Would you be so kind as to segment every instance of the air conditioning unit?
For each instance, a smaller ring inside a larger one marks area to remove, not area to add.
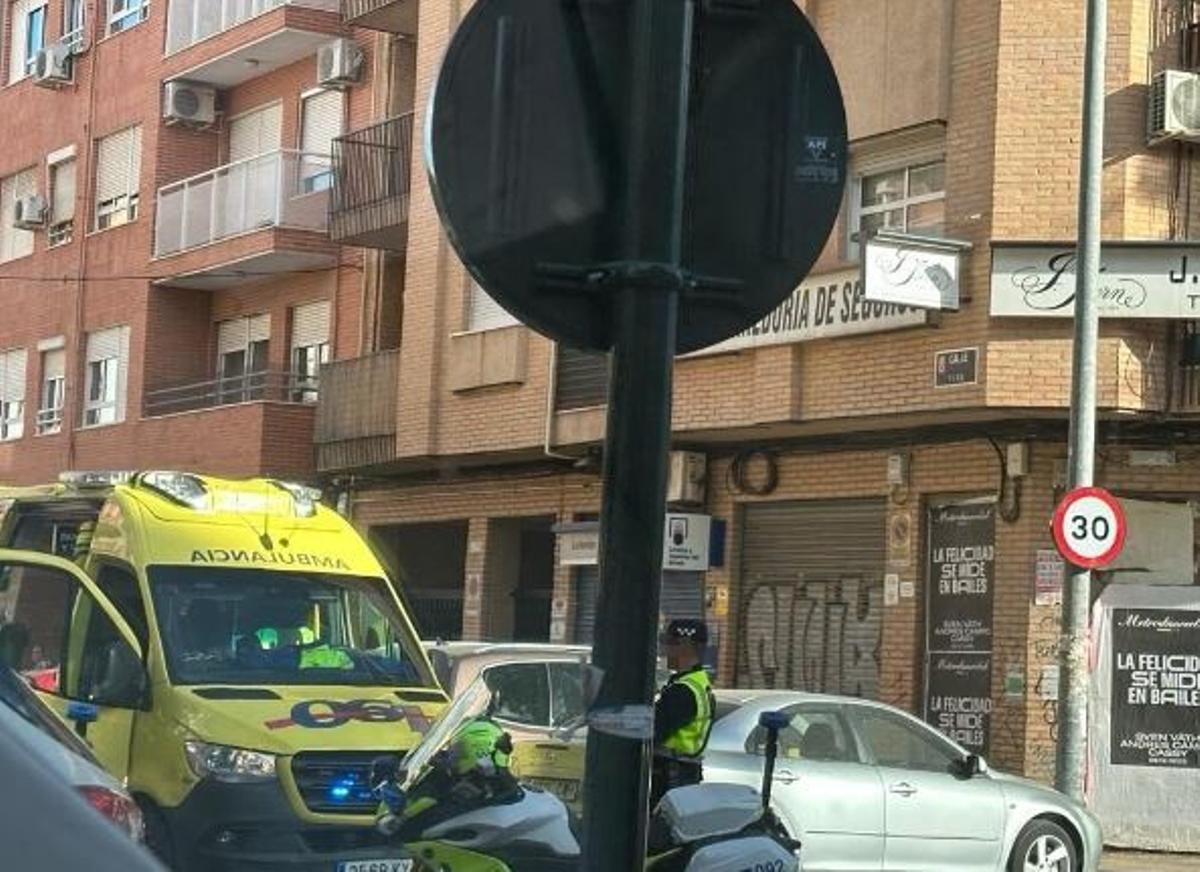
[[[1148,116],[1148,139],[1151,144],[1171,140],[1200,141],[1200,74],[1177,70],[1165,70],[1154,76],[1149,93]]]
[[[72,82],[72,62],[73,50],[71,46],[62,42],[55,42],[41,49],[35,55],[33,78],[35,84],[46,87],[59,87]]]
[[[668,503],[679,503],[702,504],[705,500],[706,466],[706,456],[703,452],[674,451],[669,454],[669,462],[666,499]]]
[[[344,87],[359,81],[363,64],[363,53],[352,39],[338,38],[320,46],[317,53],[317,84],[328,87]]]
[[[210,126],[216,122],[216,89],[206,84],[177,80],[165,82],[163,114],[164,120],[169,124],[203,127]]]
[[[49,210],[48,204],[45,198],[37,193],[16,199],[14,206],[14,213],[13,226],[19,229],[28,230],[34,230],[44,227],[47,221]]]

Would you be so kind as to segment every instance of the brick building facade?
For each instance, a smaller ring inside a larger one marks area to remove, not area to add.
[[[599,508],[605,360],[559,347],[512,320],[469,279],[441,230],[419,150],[413,148],[441,56],[468,4],[438,0],[350,0],[285,4],[169,55],[171,4],[152,2],[145,22],[105,37],[105,15],[87,5],[93,42],[76,60],[73,85],[46,91],[25,80],[0,90],[0,112],[30,130],[0,157],[0,178],[37,165],[41,186],[47,154],[74,142],[79,156],[77,216],[92,215],[92,142],[109,132],[142,122],[141,207],[135,222],[77,235],[53,250],[39,232],[31,256],[0,264],[0,288],[23,317],[0,322],[0,350],[28,348],[24,395],[31,410],[40,387],[37,343],[61,335],[68,359],[62,432],[35,436],[32,411],[22,436],[0,442],[0,478],[33,482],[64,468],[167,465],[243,474],[261,470],[322,478],[399,574],[429,635],[586,641],[598,582],[596,568],[565,553],[571,535],[588,535]],[[994,254],[1006,245],[1069,243],[1075,228],[1083,0],[799,0],[829,48],[846,97],[852,152],[844,211],[805,289],[812,300],[754,338],[679,360],[675,373],[674,448],[704,455],[704,489],[676,507],[715,519],[714,564],[705,572],[668,573],[664,611],[705,614],[716,632],[712,653],[722,682],[864,693],[922,712],[931,678],[927,629],[939,506],[987,506],[990,585],[986,747],[996,764],[1046,779],[1053,768],[1056,605],[1036,584],[1038,562],[1053,587],[1048,516],[1065,481],[1070,319],[993,315]],[[162,256],[171,185],[228,162],[231,119],[280,100],[278,148],[301,146],[301,101],[316,85],[316,48],[340,34],[364,52],[362,79],[344,90],[343,132],[334,142],[328,227],[278,221]],[[1104,223],[1109,241],[1191,239],[1191,146],[1146,143],[1147,92],[1156,71],[1194,67],[1197,17],[1189,1],[1110,0]],[[1105,317],[1099,351],[1100,482],[1124,496],[1185,504],[1200,498],[1200,464],[1190,417],[1200,409],[1190,321]],[[162,415],[163,390],[217,378],[222,322],[269,313],[268,372],[291,371],[296,307],[319,300],[331,302],[320,391],[224,401]],[[882,227],[964,242],[958,310],[899,313],[862,300],[858,232]],[[88,333],[117,324],[130,325],[126,414],[119,425],[84,427]],[[163,83],[174,77],[220,83],[222,121],[206,131],[161,122]],[[939,387],[934,371],[941,353],[974,349],[971,377]]]

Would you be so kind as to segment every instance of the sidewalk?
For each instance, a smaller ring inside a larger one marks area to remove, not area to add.
[[[1101,872],[1200,872],[1200,855],[1185,855],[1124,851],[1113,849],[1104,849],[1101,865]]]

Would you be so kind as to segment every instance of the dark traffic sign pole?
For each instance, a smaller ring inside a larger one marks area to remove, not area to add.
[[[616,301],[601,519],[601,580],[592,660],[606,674],[596,706],[650,706],[653,699],[665,506],[666,462],[670,438],[672,373],[680,291],[681,236],[693,9],[691,0],[633,0],[630,40],[632,70],[624,194],[623,279]],[[593,730],[589,736],[584,791],[585,868],[594,872],[641,869],[645,854],[648,795],[648,741]]]
[[[650,731],[671,409],[672,358],[719,342],[754,324],[787,298],[817,260],[841,206],[846,164],[846,120],[836,75],[820,40],[792,0],[477,0],[467,12],[446,52],[431,101],[425,141],[432,193],[452,245],[474,280],[520,320],[566,346],[613,352],[602,515],[601,578],[594,661],[606,671],[595,709],[590,714],[585,799],[585,856],[591,872],[639,870],[644,860]]]

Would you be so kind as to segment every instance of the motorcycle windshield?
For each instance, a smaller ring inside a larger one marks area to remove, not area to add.
[[[446,746],[461,726],[487,712],[491,693],[481,675],[457,697],[425,735],[422,741],[408,752],[401,765],[405,775],[401,788],[408,791],[424,776],[436,754]]]

